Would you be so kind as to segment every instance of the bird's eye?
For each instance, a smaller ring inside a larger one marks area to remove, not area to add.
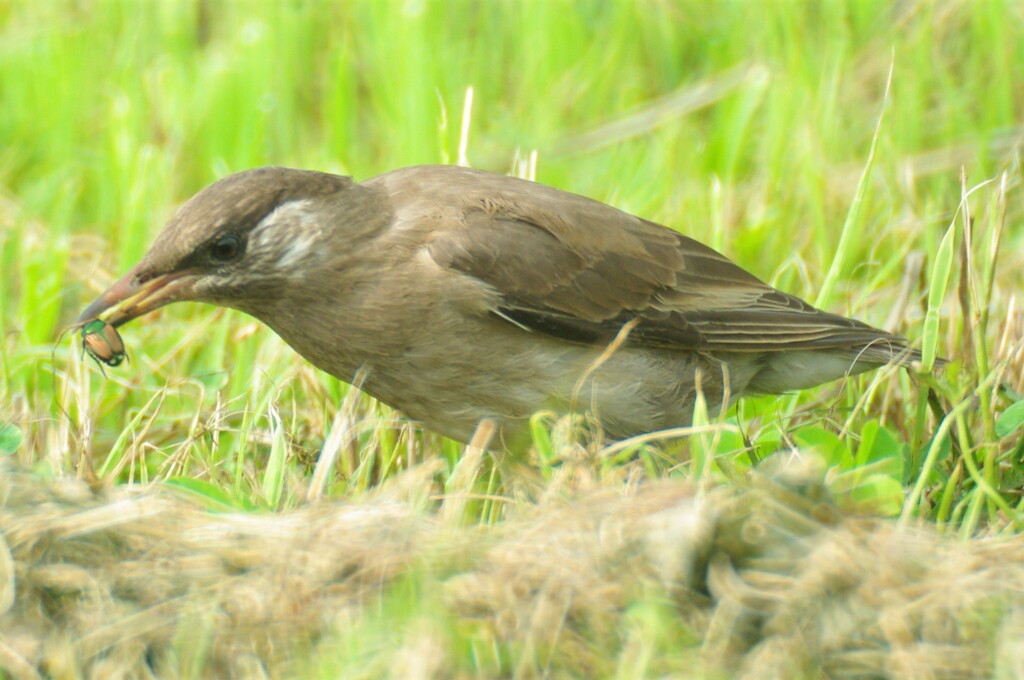
[[[234,259],[242,252],[242,243],[239,237],[234,234],[224,234],[211,244],[209,252],[211,257],[215,260],[223,262],[229,261]]]

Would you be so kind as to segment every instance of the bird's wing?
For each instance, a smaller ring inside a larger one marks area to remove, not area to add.
[[[631,320],[638,319],[628,338],[632,344],[703,351],[755,351],[864,347],[879,341],[898,349],[903,343],[891,335],[860,322],[817,310],[798,298],[775,290],[710,248],[669,229],[582,197],[561,193],[568,198],[559,206],[510,197],[480,200],[467,209],[458,227],[434,232],[427,246],[434,262],[480,280],[496,290],[500,298],[494,313],[523,327],[577,342],[606,342]]]

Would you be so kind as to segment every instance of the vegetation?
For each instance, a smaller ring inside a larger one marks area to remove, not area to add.
[[[97,488],[160,481],[212,508],[254,511],[303,507],[321,498],[351,500],[421,464],[437,465],[420,490],[428,512],[460,493],[465,502],[442,504],[466,525],[493,524],[547,494],[671,477],[742,486],[748,470],[781,468],[794,449],[818,460],[841,507],[911,522],[927,519],[951,534],[1016,533],[1023,527],[1024,317],[1017,298],[1024,264],[1019,154],[1024,15],[1015,3],[774,3],[493,1],[138,3],[97,0],[83,3],[0,2],[0,454],[45,476],[79,474]],[[827,308],[906,335],[926,354],[920,371],[883,371],[793,395],[745,400],[726,414],[697,419],[694,437],[660,437],[608,447],[574,437],[572,423],[538,413],[529,474],[492,464],[488,456],[421,430],[356,390],[309,367],[266,328],[238,313],[197,305],[174,305],[121,329],[130,362],[104,369],[82,357],[81,338],[64,332],[87,303],[137,260],[173,209],[199,188],[230,172],[270,163],[366,177],[405,165],[460,161],[483,169],[523,174],[671,226],[720,250],[771,284]],[[945,368],[928,370],[936,356],[950,360]]]

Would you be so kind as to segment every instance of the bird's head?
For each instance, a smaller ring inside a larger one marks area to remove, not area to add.
[[[84,310],[79,319],[79,325],[99,319],[115,327],[169,303],[186,300],[203,301],[253,312],[264,301],[280,295],[282,286],[323,257],[325,232],[335,229],[350,194],[358,193],[350,177],[268,166],[231,175],[203,189],[180,208],[167,223],[141,261]]]

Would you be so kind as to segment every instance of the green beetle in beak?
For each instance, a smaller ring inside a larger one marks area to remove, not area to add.
[[[99,364],[101,362],[111,367],[115,367],[121,364],[127,356],[123,342],[114,326],[99,319],[95,319],[83,325],[81,329],[81,334],[83,351]]]

